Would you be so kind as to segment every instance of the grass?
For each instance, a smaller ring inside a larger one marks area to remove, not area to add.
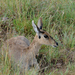
[[[59,44],[58,48],[54,48],[47,46],[44,45],[41,47],[40,54],[42,53],[45,54],[47,61],[49,64],[49,68],[48,72],[46,69],[45,75],[73,75],[75,74],[74,69],[75,71],[75,63],[70,61],[72,60],[69,58],[70,54],[72,54],[75,49],[75,1],[73,0],[36,0],[38,1],[34,0],[33,1],[31,0],[0,0],[0,26],[1,26],[6,25],[6,29],[7,27],[9,32],[10,30],[11,32],[15,30],[16,31],[16,35],[14,32],[9,34],[12,34],[8,36],[8,38],[12,36],[20,35],[24,35],[31,40],[32,40],[35,34],[35,32],[33,30],[31,23],[32,20],[34,20],[37,25],[38,18],[41,17],[43,18],[43,30],[45,30],[50,33],[53,38],[57,40]],[[15,72],[14,70],[11,66],[10,60],[7,58],[3,59],[5,58],[1,55],[0,56],[0,75],[19,75],[19,73],[18,68]],[[61,57],[65,65],[59,67],[62,67],[58,69],[59,68],[54,67],[58,62],[60,59]],[[32,75],[36,75],[37,73],[38,72],[34,70],[36,69],[32,69],[32,71],[28,72],[26,72],[26,75],[31,75],[32,72]],[[7,17],[11,20],[9,22],[5,23],[1,21],[2,16],[3,17]],[[3,28],[3,29],[0,27],[0,32],[4,29],[5,31],[5,28]],[[54,65],[52,61],[52,60],[55,60]],[[4,36],[2,39],[4,40]],[[1,41],[0,39],[1,43],[4,43]],[[54,68],[54,69],[52,68],[53,66]],[[64,70],[65,68],[65,72]]]

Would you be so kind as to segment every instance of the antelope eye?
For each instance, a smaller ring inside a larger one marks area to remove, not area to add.
[[[46,35],[44,35],[45,38],[50,38]]]

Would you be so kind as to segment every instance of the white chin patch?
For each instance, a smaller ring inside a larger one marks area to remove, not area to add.
[[[54,47],[58,47],[56,46],[51,46]]]

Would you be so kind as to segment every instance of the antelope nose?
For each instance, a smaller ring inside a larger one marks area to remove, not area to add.
[[[57,47],[58,45],[58,43],[56,42]]]

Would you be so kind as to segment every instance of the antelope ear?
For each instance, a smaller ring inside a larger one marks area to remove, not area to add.
[[[41,38],[40,34],[40,30],[35,24],[33,19],[32,24],[34,31],[38,34],[39,40]]]
[[[37,23],[39,29],[42,29],[43,23],[42,22],[42,18],[40,17],[38,21],[38,25]]]
[[[33,28],[36,33],[39,33],[41,31],[39,29],[35,24],[33,19],[32,24]]]

